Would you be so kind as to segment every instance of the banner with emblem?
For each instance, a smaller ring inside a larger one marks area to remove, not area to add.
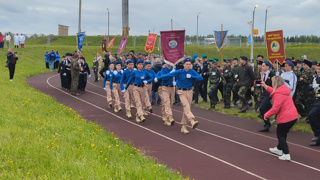
[[[120,54],[125,48],[127,40],[127,38],[122,38],[121,41],[119,48],[117,52],[117,54]]]
[[[109,42],[107,48],[112,48],[115,40],[117,36],[118,37],[120,35],[118,35],[116,36],[110,41]]]
[[[174,30],[172,31],[162,31],[160,32],[161,36],[161,43],[163,56],[167,64],[174,65],[178,63],[184,59],[184,48],[185,34],[185,30]]]
[[[266,32],[266,40],[267,52],[268,58],[270,62],[274,63],[277,61],[282,64],[285,60],[285,52],[283,35],[283,31],[282,30],[278,30],[276,31],[272,31]]]
[[[219,52],[221,48],[224,48],[222,47],[226,44],[227,40],[227,35],[228,31],[214,31],[214,35],[216,43],[215,43],[218,50]]]
[[[85,32],[79,32],[81,33],[77,33],[77,47],[78,51],[81,51],[83,44],[83,43],[85,36]]]
[[[154,49],[155,41],[156,43],[157,34],[149,34],[147,38],[146,44],[145,46],[145,50],[147,53],[151,53]]]

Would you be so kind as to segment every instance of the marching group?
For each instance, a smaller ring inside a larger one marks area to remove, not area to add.
[[[302,60],[288,59],[281,65],[277,63],[272,64],[261,55],[257,56],[256,62],[252,67],[252,62],[242,55],[239,62],[238,58],[228,59],[224,58],[220,67],[218,64],[219,58],[209,58],[205,54],[200,57],[196,54],[191,57],[187,57],[174,67],[169,63],[164,61],[159,56],[152,54],[148,55],[139,53],[135,55],[133,50],[124,55],[112,54],[104,49],[102,58],[99,51],[94,59],[92,69],[95,75],[95,83],[103,78],[103,87],[106,91],[108,107],[113,108],[115,113],[122,110],[119,96],[123,95],[125,102],[125,111],[128,118],[132,118],[131,109],[137,107],[136,120],[139,124],[146,120],[145,116],[152,112],[152,105],[161,102],[162,119],[165,126],[172,126],[175,122],[172,112],[172,104],[181,103],[183,107],[183,112],[181,133],[189,133],[187,126],[188,121],[194,129],[199,124],[191,111],[191,102],[198,103],[199,93],[205,103],[208,96],[210,101],[210,109],[214,109],[219,100],[217,91],[221,92],[225,110],[240,105],[239,113],[245,113],[254,102],[254,108],[259,114],[264,123],[264,127],[259,132],[268,132],[271,125],[270,118],[275,115],[275,119],[278,123],[277,128],[278,146],[269,150],[274,153],[280,155],[279,160],[290,160],[289,149],[286,142],[287,134],[292,126],[299,120],[309,122],[314,133],[310,146],[320,146],[320,63],[310,61],[304,56]],[[87,76],[91,77],[89,67],[81,52],[72,54],[68,52],[59,63],[58,71],[60,75],[62,88],[69,90],[72,95],[79,95],[77,90],[85,91]],[[156,91],[160,97],[156,100]]]

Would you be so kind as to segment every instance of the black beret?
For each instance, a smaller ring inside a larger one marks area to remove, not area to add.
[[[237,57],[233,57],[232,61],[233,60],[237,60],[238,62],[238,58]]]
[[[296,63],[302,63],[302,61],[300,60],[295,60]]]
[[[312,65],[317,65],[318,62],[316,61],[312,61]]]
[[[306,59],[302,61],[304,62],[302,63],[307,64],[311,69],[312,65],[312,62]]]
[[[257,61],[257,65],[262,65],[264,61]]]
[[[82,58],[85,62],[85,58],[84,57],[80,57],[81,60]]]
[[[263,55],[257,55],[257,57],[265,58],[264,57]]]
[[[319,67],[320,67],[320,62],[318,62],[316,66]]]
[[[70,53],[66,53],[65,56],[72,56],[72,54]]]
[[[247,61],[248,61],[248,58],[245,56],[240,56],[241,59]]]

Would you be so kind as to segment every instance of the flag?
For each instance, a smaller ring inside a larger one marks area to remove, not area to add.
[[[77,47],[78,51],[81,51],[82,48],[85,35],[85,32],[79,32],[81,33],[77,33]]]
[[[218,51],[226,44],[227,40],[227,35],[228,31],[214,31],[214,35],[216,43],[215,43],[218,50]]]
[[[151,53],[154,49],[155,41],[156,43],[157,34],[149,34],[147,38],[146,44],[145,46],[145,50],[147,53]]]
[[[284,46],[283,31],[281,30],[277,30],[279,31],[272,31],[266,32],[266,40],[267,52],[268,58],[270,62],[275,63],[275,61],[277,61],[282,64],[285,60],[285,51]]]
[[[251,34],[249,34],[248,39],[248,45],[252,44],[251,43]]]
[[[183,60],[184,58],[184,46],[185,34],[185,30],[175,30],[173,31],[161,31],[161,40],[162,52],[166,63],[171,64],[169,65],[174,65]]]
[[[121,41],[117,54],[120,54],[125,48],[127,40],[127,38],[122,38]]]
[[[120,36],[118,35],[114,37],[108,44],[107,48],[109,48],[113,47],[114,42],[116,38],[116,37]]]

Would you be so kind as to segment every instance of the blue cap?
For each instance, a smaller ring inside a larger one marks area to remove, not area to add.
[[[199,56],[196,54],[194,54],[193,57],[195,59]]]
[[[118,55],[116,52],[114,55]]]
[[[163,66],[165,64],[166,64],[164,60],[161,64]]]
[[[115,62],[111,61],[111,63],[110,61],[108,65],[110,66],[111,64],[115,64]]]
[[[129,60],[126,61],[126,64],[135,63],[133,61],[129,59]]]
[[[151,64],[151,61],[147,60],[146,62],[145,60],[145,65],[150,64]]]
[[[265,60],[264,62],[267,66],[272,67],[272,65],[269,61]]]
[[[117,65],[119,64],[122,65],[121,61],[118,61],[114,64]]]
[[[139,60],[136,62],[136,66],[137,65],[141,63],[143,64],[143,60]]]
[[[294,68],[294,64],[290,61],[288,59],[285,63],[289,65],[293,68]]]
[[[188,57],[184,59],[183,64],[187,62],[191,62],[191,58],[189,57]]]

